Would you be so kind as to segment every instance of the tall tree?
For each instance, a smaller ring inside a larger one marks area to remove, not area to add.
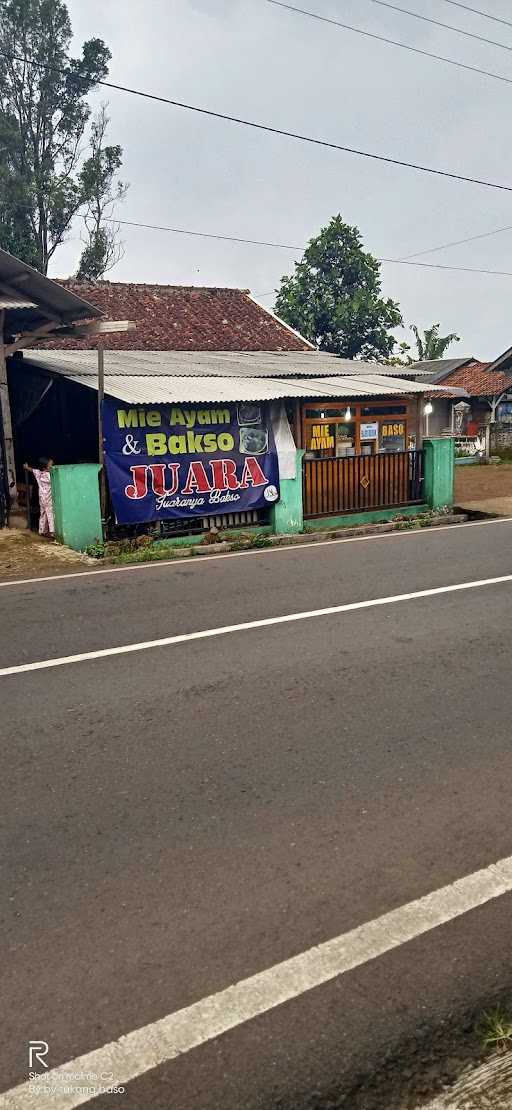
[[[128,185],[115,178],[122,163],[122,148],[118,145],[105,145],[105,137],[109,122],[104,103],[92,123],[90,145],[91,153],[82,166],[79,177],[82,194],[86,199],[85,225],[86,229],[85,243],[76,277],[83,280],[97,280],[116,264],[124,254],[124,248],[119,239],[119,226],[114,220],[115,205],[126,196]]]
[[[323,350],[349,358],[360,356],[367,359],[384,359],[391,356],[396,340],[389,330],[403,323],[398,303],[381,297],[380,267],[378,261],[363,250],[360,230],[343,222],[341,215],[336,215],[316,238],[311,239],[300,262],[296,263],[294,275],[282,278],[275,305],[277,314]]]
[[[63,0],[0,0],[0,141],[4,162],[0,177],[0,231],[3,245],[46,273],[49,261],[63,240],[76,213],[87,198],[84,194],[78,171],[82,156],[80,146],[91,111],[86,98],[96,83],[107,75],[110,52],[102,40],[95,38],[84,43],[80,58],[69,57],[72,32],[68,10]]]
[[[452,342],[459,342],[461,337],[454,333],[450,333],[443,337],[439,335],[440,323],[434,323],[431,327],[427,329],[421,335],[416,324],[411,325],[411,329],[415,335],[417,351],[417,357],[419,361],[428,361],[441,359]]]

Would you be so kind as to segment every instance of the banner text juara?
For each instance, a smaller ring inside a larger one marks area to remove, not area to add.
[[[138,523],[162,519],[181,518],[252,510],[274,503],[279,497],[278,460],[267,406],[248,401],[232,405],[189,406],[129,407],[108,397],[103,404],[103,419],[106,466],[116,518],[120,523]]]

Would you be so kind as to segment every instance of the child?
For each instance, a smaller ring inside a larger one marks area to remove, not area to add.
[[[40,513],[39,518],[39,535],[47,535],[54,536],[54,519],[50,472],[53,465],[53,459],[42,457],[39,461],[39,465],[36,469],[25,464],[25,469],[33,474],[38,485]]]

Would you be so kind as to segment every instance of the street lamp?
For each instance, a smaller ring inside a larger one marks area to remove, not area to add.
[[[429,435],[429,418],[433,411],[433,405],[431,401],[427,401],[424,406],[423,410],[425,417],[425,432],[427,439]]]

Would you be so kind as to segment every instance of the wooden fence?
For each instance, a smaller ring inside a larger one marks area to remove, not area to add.
[[[416,503],[422,501],[423,463],[423,451],[415,451],[336,458],[304,459],[303,470],[304,516],[311,517],[384,508]]]

